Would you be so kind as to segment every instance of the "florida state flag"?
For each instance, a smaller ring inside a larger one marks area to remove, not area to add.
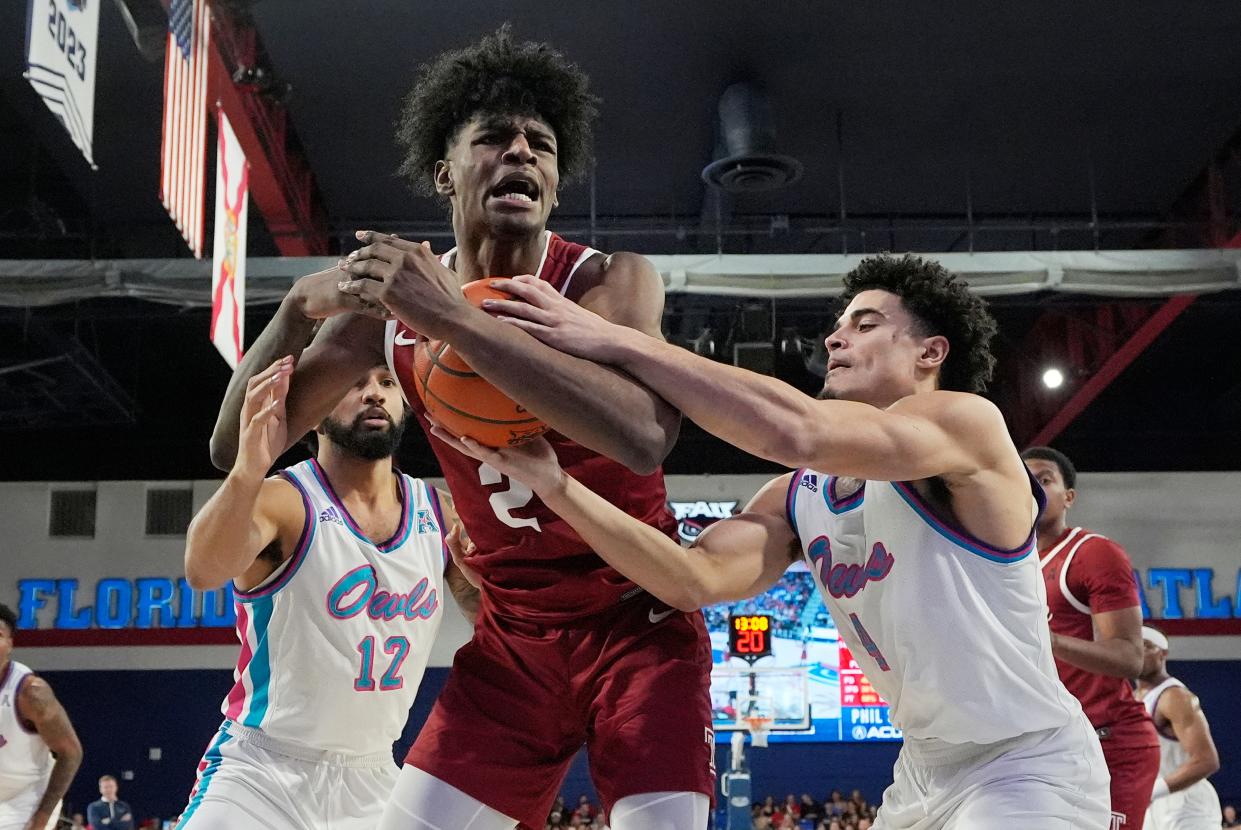
[[[246,238],[248,203],[248,163],[225,114],[221,109],[218,114],[218,141],[213,259],[211,340],[230,366],[235,369],[243,353],[244,331]]]

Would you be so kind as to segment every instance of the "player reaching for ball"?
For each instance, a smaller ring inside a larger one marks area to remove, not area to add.
[[[410,370],[419,336],[444,341],[479,374],[551,427],[548,437],[561,463],[603,499],[669,539],[676,538],[659,466],[676,439],[680,414],[626,374],[557,351],[466,303],[460,286],[486,276],[533,274],[552,290],[615,323],[658,338],[663,302],[660,276],[644,258],[633,254],[606,254],[566,241],[544,229],[561,183],[586,165],[595,103],[582,73],[546,44],[516,42],[504,30],[424,66],[405,105],[399,136],[406,149],[405,172],[449,203],[457,247],[438,258],[425,246],[369,231],[358,233],[365,246],[337,268],[300,279],[235,373],[212,440],[212,460],[227,469],[235,454],[237,413],[248,378],[285,353],[300,356],[286,400],[290,442],[321,419],[350,378],[386,355],[422,427],[428,428]],[[474,560],[484,593],[473,639],[456,656],[451,675],[410,753],[381,828],[542,826],[568,764],[583,743],[589,750],[592,775],[616,830],[705,828],[714,779],[709,682],[711,653],[702,615],[669,608],[606,565],[578,535],[525,487],[434,437],[431,441],[466,529],[478,549]]]
[[[1057,677],[1035,542],[1044,491],[1024,467],[997,408],[980,395],[995,364],[988,345],[997,327],[982,301],[939,264],[911,256],[865,258],[844,280],[846,306],[825,344],[830,359],[821,401],[773,378],[720,364],[603,321],[526,276],[500,281],[528,302],[501,300],[483,304],[556,347],[613,365],[649,384],[703,428],[747,451],[798,469],[768,482],[742,513],[711,525],[688,550],[650,530],[581,487],[539,440],[497,452],[457,441],[459,447],[525,483],[588,540],[605,560],[665,601],[687,610],[756,595],[774,584],[795,559],[806,561],[840,633],[875,688],[887,701],[905,740],[875,825],[880,830],[1103,830],[1109,827],[1108,772],[1098,740],[1080,706]]]

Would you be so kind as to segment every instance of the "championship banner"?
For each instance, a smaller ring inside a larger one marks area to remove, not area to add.
[[[24,76],[60,121],[93,170],[97,168],[93,159],[93,110],[95,83],[95,60],[100,0],[29,0],[26,37],[27,63]]]
[[[230,367],[235,369],[243,353],[244,329],[246,242],[248,203],[248,163],[224,112],[220,110],[218,114],[218,139],[214,245],[213,250],[211,339]]]

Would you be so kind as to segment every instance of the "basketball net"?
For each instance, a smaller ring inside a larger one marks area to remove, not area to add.
[[[772,721],[769,717],[755,716],[757,717],[745,717],[744,720],[746,721],[751,738],[751,745],[756,748],[766,748],[768,745],[768,735]]]

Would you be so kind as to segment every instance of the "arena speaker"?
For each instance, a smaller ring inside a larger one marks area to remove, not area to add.
[[[800,161],[776,151],[775,131],[769,100],[756,84],[744,82],[730,85],[719,100],[719,139],[716,152],[716,160],[704,168],[701,175],[705,182],[730,193],[738,194],[779,189],[798,181],[804,169]]]

